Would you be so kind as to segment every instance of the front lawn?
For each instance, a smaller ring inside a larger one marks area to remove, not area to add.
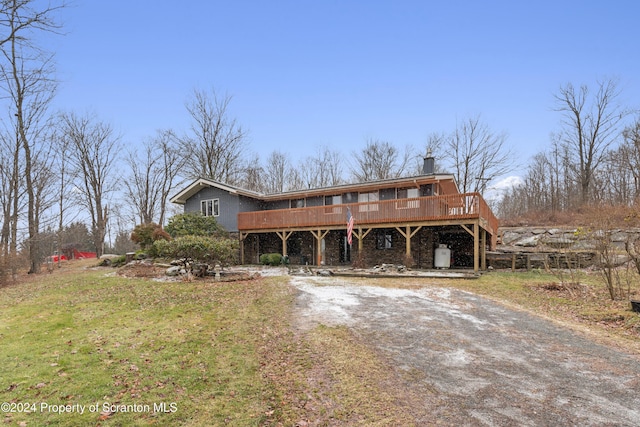
[[[89,268],[70,272],[60,271],[0,289],[0,401],[11,405],[2,415],[7,423],[29,425],[224,425],[260,425],[277,415],[278,394],[271,382],[264,379],[261,369],[261,353],[277,343],[272,339],[287,329],[286,319],[291,296],[281,277],[220,284],[200,282],[164,282],[115,276],[113,270]]]
[[[4,403],[0,416],[6,425],[33,426],[49,425],[70,426],[178,425],[205,426],[413,425],[407,410],[412,395],[387,361],[348,328],[320,326],[305,332],[292,329],[295,291],[284,277],[269,277],[233,282],[216,282],[212,280],[158,281],[148,278],[118,276],[113,268],[97,268],[89,261],[69,263],[53,273],[25,278],[22,283],[0,288],[0,403]],[[633,352],[640,352],[640,315],[631,311],[628,301],[610,301],[604,288],[593,274],[582,277],[580,285],[560,286],[553,276],[534,271],[529,273],[491,272],[475,280],[365,278],[348,280],[365,285],[416,288],[427,286],[453,287],[471,291],[558,321]]]

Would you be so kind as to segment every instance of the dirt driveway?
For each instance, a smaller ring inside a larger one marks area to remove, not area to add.
[[[319,324],[348,326],[395,366],[396,374],[410,379],[408,386],[424,398],[412,405],[412,414],[417,424],[499,426],[604,426],[640,426],[640,362],[638,358],[595,343],[576,333],[541,318],[505,307],[473,294],[452,289],[426,286],[418,290],[396,289],[356,284],[348,278],[292,277],[291,282],[299,291],[296,302],[297,326],[303,329]]]

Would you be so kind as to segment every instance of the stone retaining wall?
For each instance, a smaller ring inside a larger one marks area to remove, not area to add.
[[[488,264],[495,268],[512,268],[516,269],[545,268],[545,264],[555,267],[575,267],[582,268],[591,266],[597,261],[596,242],[593,238],[593,234],[577,227],[501,227],[499,233],[497,252],[488,254]],[[625,242],[640,239],[640,229],[617,229],[611,231],[612,246],[620,252],[618,262],[621,264],[629,260],[625,252]]]
[[[588,234],[581,229],[573,227],[501,227],[499,231],[499,239],[498,250],[511,252],[515,250],[531,252],[552,252],[560,250],[581,251],[595,251],[596,242]],[[626,241],[633,241],[640,238],[640,229],[617,229],[612,231],[612,242],[615,248],[624,250]]]

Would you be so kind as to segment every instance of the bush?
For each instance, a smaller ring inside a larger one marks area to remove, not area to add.
[[[126,262],[126,255],[122,255],[115,258],[111,259],[111,266],[116,267],[118,267],[123,266]]]
[[[160,240],[168,240],[171,238],[169,234],[163,230],[160,225],[153,223],[137,225],[134,229],[131,235],[131,240],[136,243],[138,243],[143,251],[150,249],[155,241]]]
[[[170,241],[161,240],[154,242],[153,249],[158,256],[180,260],[186,270],[191,272],[194,263],[202,263],[209,264],[218,263],[224,266],[232,264],[237,262],[238,246],[238,241],[227,238],[215,238],[200,236],[183,236]]]
[[[217,222],[215,217],[205,216],[199,213],[186,213],[176,215],[169,219],[168,223],[165,229],[170,236],[174,238],[185,236],[223,236],[224,230]]]
[[[283,258],[281,254],[277,253],[271,253],[267,254],[262,254],[260,257],[260,263],[264,265],[268,265],[275,266],[282,264],[283,260]]]

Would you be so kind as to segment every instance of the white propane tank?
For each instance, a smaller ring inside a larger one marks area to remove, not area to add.
[[[435,268],[447,269],[450,268],[450,262],[451,252],[449,248],[444,244],[440,244],[438,248],[435,249],[435,259],[434,264]]]

